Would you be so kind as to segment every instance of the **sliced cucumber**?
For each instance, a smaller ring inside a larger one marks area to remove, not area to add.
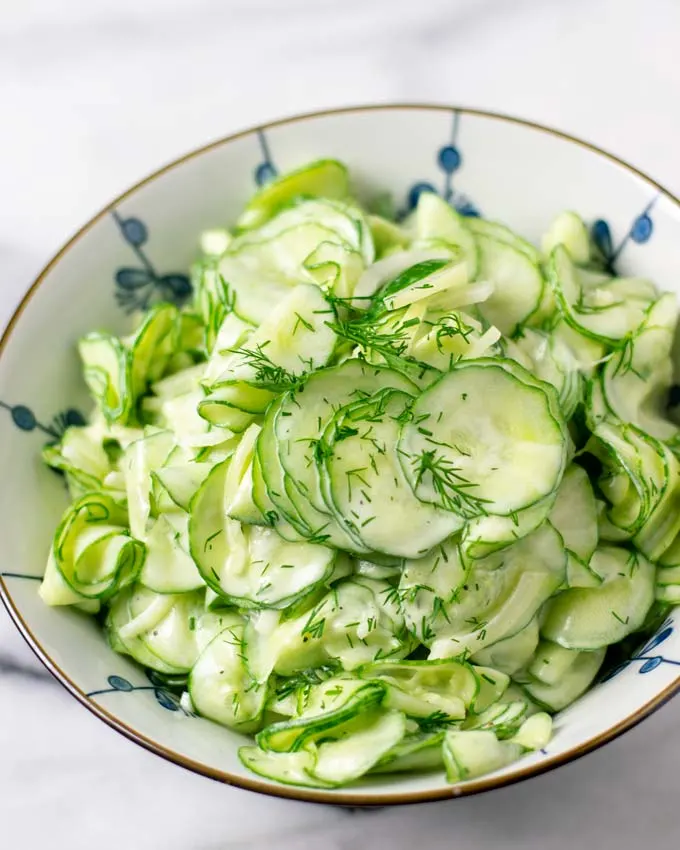
[[[200,655],[189,676],[188,689],[193,704],[199,714],[231,728],[246,733],[254,732],[261,724],[261,718],[266,698],[267,688],[251,678],[243,658],[243,619],[235,614],[224,616],[227,626],[206,647]]]
[[[300,197],[311,196],[343,200],[349,195],[349,181],[346,167],[337,160],[320,160],[295,171],[289,172],[261,189],[249,202],[238,221],[238,227],[243,230],[257,227],[271,218],[288,203]]]
[[[399,451],[406,474],[417,497],[464,517],[473,517],[488,513],[507,515],[532,505],[553,492],[563,472],[567,449],[564,420],[556,419],[548,397],[542,389],[522,382],[492,361],[463,361],[451,372],[443,376],[416,399],[410,420],[404,424],[399,444]]]
[[[415,496],[404,475],[396,450],[401,423],[413,399],[411,395],[396,390],[343,407],[328,425],[323,439],[324,445],[322,480],[326,503],[340,522],[370,550],[410,558],[421,556],[460,528],[459,517],[421,502]]]
[[[594,650],[618,642],[641,627],[654,600],[654,567],[644,556],[626,549],[611,546],[598,548],[591,561],[591,568],[604,579],[600,587],[568,589],[559,594],[550,604],[541,630],[544,637],[568,649]]]
[[[476,236],[480,252],[479,279],[490,282],[493,286],[493,294],[480,306],[480,310],[485,319],[497,327],[506,335],[512,335],[539,307],[545,283],[539,265],[515,245],[481,233]]]
[[[519,744],[506,741],[499,741],[492,731],[474,730],[453,730],[446,733],[443,744],[443,753],[448,782],[455,783],[468,780],[484,774],[491,773],[515,761],[522,753],[522,748]]]
[[[574,660],[555,682],[547,683],[535,679],[525,684],[526,691],[539,703],[552,711],[560,711],[582,695],[592,683],[600,668],[605,656],[605,648],[592,651],[579,652]]]

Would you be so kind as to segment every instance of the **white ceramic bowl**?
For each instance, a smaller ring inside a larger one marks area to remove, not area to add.
[[[0,342],[0,462],[4,473],[0,509],[0,591],[11,616],[40,659],[82,704],[128,738],[182,766],[235,785],[281,796],[349,805],[379,805],[442,799],[502,786],[569,761],[614,738],[667,701],[680,688],[680,634],[672,618],[622,669],[557,717],[555,737],[546,748],[488,777],[451,787],[440,773],[376,778],[344,790],[318,791],[282,786],[249,774],[236,758],[241,736],[205,720],[184,714],[173,696],[150,682],[136,665],[110,651],[94,621],[77,613],[44,607],[36,592],[53,530],[67,499],[61,479],[40,463],[40,447],[89,408],[73,343],[86,331],[99,327],[124,332],[127,310],[154,295],[184,299],[191,290],[185,273],[196,252],[198,233],[211,226],[230,223],[260,181],[318,157],[337,157],[349,165],[361,197],[390,192],[399,208],[412,206],[421,186],[434,187],[460,208],[504,221],[535,240],[556,212],[573,207],[595,225],[599,243],[625,273],[650,275],[662,288],[680,289],[680,202],[635,169],[585,143],[528,122],[472,110],[421,106],[361,107],[293,118],[225,138],[166,166],[122,195],[84,226],[44,269],[25,297]]]

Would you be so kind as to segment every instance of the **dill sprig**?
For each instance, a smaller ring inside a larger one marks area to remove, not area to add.
[[[305,373],[297,374],[293,373],[281,366],[274,363],[264,350],[268,342],[257,345],[253,348],[242,347],[229,350],[240,356],[240,365],[249,365],[253,370],[253,376],[248,380],[260,388],[269,390],[276,393],[281,393],[299,387],[306,377]]]
[[[440,453],[433,449],[423,450],[420,454],[408,456],[415,474],[415,491],[424,483],[431,486],[434,491],[441,506],[447,510],[465,517],[471,517],[486,513],[484,505],[489,501],[470,492],[476,485],[464,477],[456,468],[453,462]]]

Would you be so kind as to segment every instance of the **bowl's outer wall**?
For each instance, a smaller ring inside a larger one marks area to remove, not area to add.
[[[668,193],[628,167],[562,135],[504,117],[440,107],[385,107],[350,110],[303,117],[234,136],[187,157],[136,187],[89,223],[40,277],[4,336],[0,354],[0,460],[5,475],[1,492],[0,583],[8,608],[39,655],[80,700],[125,734],[162,755],[215,778],[265,792],[353,805],[371,805],[444,798],[494,787],[536,773],[583,753],[634,723],[676,691],[680,638],[669,624],[662,645],[596,689],[560,716],[555,737],[545,752],[536,753],[489,778],[450,788],[439,774],[383,778],[332,793],[287,788],[254,777],[239,764],[236,751],[243,739],[229,730],[186,715],[150,686],[136,666],[111,652],[93,621],[74,612],[46,608],[35,594],[54,527],[67,500],[62,481],[40,463],[40,447],[60,431],[59,415],[70,409],[88,410],[73,341],[94,327],[125,333],[129,320],[119,301],[131,298],[120,282],[122,268],[147,268],[150,283],[132,298],[163,289],[162,277],[187,272],[196,255],[198,234],[208,227],[231,224],[265,168],[284,171],[320,157],[337,157],[349,165],[358,196],[372,202],[390,192],[396,210],[407,211],[422,183],[430,185],[462,209],[506,222],[536,242],[554,214],[571,207],[588,219],[607,221],[619,272],[649,276],[663,288],[676,291],[680,277],[680,206]],[[653,226],[647,238],[637,240],[633,225],[644,214]]]

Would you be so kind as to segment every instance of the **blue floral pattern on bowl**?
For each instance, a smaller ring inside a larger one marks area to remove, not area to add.
[[[196,717],[197,715],[183,706],[179,697],[174,691],[167,688],[162,678],[150,670],[147,674],[151,685],[133,685],[127,678],[117,675],[110,675],[107,679],[108,687],[88,692],[86,696],[91,699],[96,696],[100,696],[117,692],[125,693],[140,692],[152,692],[159,705],[168,711],[179,712],[188,717]]]
[[[459,171],[463,164],[463,157],[458,144],[458,139],[461,115],[457,110],[453,110],[452,126],[450,140],[437,150],[435,158],[436,163],[442,174],[441,188],[437,189],[434,183],[429,181],[421,181],[414,183],[408,192],[406,202],[406,208],[401,212],[402,217],[415,208],[422,192],[432,192],[438,194],[458,211],[462,215],[475,217],[480,215],[479,209],[468,196],[454,188],[453,182],[454,174]]]
[[[644,645],[629,658],[606,673],[600,681],[605,682],[612,679],[633,664],[642,662],[638,670],[638,674],[647,674],[663,665],[680,667],[680,660],[671,659],[659,654],[650,654],[674,633],[674,619],[668,618],[662,625],[653,637],[646,641]]]
[[[176,272],[159,274],[149,259],[144,247],[148,240],[149,235],[147,226],[137,217],[124,218],[114,209],[111,214],[119,229],[121,234],[133,251],[139,262],[138,267],[128,266],[117,269],[115,275],[116,291],[115,295],[118,304],[128,313],[146,310],[156,301],[166,301],[182,306],[192,295],[192,286],[187,274]]]
[[[631,241],[638,244],[644,244],[649,241],[653,233],[654,226],[651,213],[658,198],[658,194],[649,202],[645,208],[634,220],[623,238],[615,245],[612,238],[611,229],[607,221],[603,219],[596,219],[591,226],[591,237],[594,244],[600,253],[604,262],[605,268],[609,273],[615,273],[615,264],[627,244]]]

